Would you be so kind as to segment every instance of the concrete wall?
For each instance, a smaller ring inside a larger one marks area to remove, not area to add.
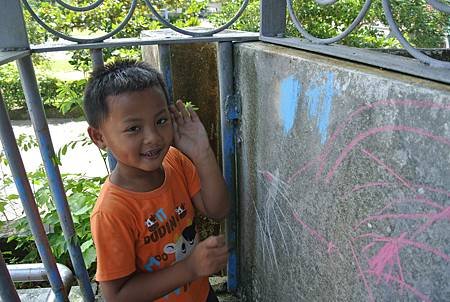
[[[261,43],[238,44],[235,51],[236,87],[242,102],[242,119],[240,127],[239,191],[240,197],[240,282],[243,301],[450,301],[450,87],[445,85],[287,48]]]

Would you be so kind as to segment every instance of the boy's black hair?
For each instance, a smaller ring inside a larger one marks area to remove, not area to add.
[[[167,89],[161,74],[155,69],[145,62],[139,62],[131,60],[124,60],[108,64],[103,67],[97,69],[92,72],[85,88],[83,106],[87,121],[89,125],[97,129],[108,115],[108,106],[106,100],[107,96],[115,96],[123,93],[143,90],[147,88],[157,87],[161,89],[168,103],[169,101]]]

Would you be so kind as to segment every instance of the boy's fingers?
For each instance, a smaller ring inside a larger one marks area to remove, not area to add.
[[[172,104],[170,105],[169,106],[169,110],[172,114],[176,112],[176,109],[174,105]]]
[[[178,111],[174,105],[170,105],[169,108],[170,113],[174,115],[178,114]]]
[[[178,125],[176,119],[175,114],[171,113],[173,127],[175,132],[176,133],[178,129]]]
[[[193,109],[192,107],[188,107],[188,109],[190,116],[191,120],[195,122],[199,120],[199,118],[197,114]]]
[[[220,235],[216,237],[217,239],[218,245],[216,246],[225,246],[226,244],[225,237],[224,235]]]
[[[169,107],[170,113],[171,111],[172,116],[174,119],[178,124],[182,124],[183,122],[183,120],[180,112],[176,106],[172,105]]]
[[[224,265],[226,265],[228,261],[228,256],[229,256],[227,252],[226,254],[222,255],[219,259],[220,262]]]
[[[225,237],[222,235],[218,235],[220,236],[212,236],[208,237],[205,241],[206,246],[210,248],[215,248],[225,246]]]
[[[218,257],[223,257],[227,258],[229,253],[229,250],[227,246],[222,246],[224,247],[216,248],[215,250],[217,258]]]
[[[216,248],[210,251],[210,258],[213,262],[222,267],[222,266],[226,264],[228,260],[229,252],[228,254],[228,250],[225,246],[225,248]]]
[[[221,256],[217,258],[217,262],[221,268],[225,267],[228,261],[228,254],[224,254],[226,255],[221,255]]]
[[[180,100],[179,99],[176,103],[176,105],[184,121],[186,121],[190,119],[190,117],[188,111],[187,111],[184,103]]]

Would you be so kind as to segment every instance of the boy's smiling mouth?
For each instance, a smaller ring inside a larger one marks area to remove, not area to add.
[[[147,151],[143,153],[140,155],[150,159],[154,159],[158,158],[162,151],[162,148],[155,148],[157,149],[152,149]]]

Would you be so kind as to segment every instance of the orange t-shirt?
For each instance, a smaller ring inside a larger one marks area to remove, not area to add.
[[[190,160],[178,150],[171,147],[168,152],[163,162],[165,177],[164,183],[158,188],[149,192],[135,192],[124,189],[111,183],[108,179],[103,186],[91,216],[91,228],[97,254],[97,268],[96,277],[97,281],[109,281],[127,276],[136,271],[141,272],[152,272],[167,267],[189,255],[198,241],[194,221],[194,209],[191,198],[200,191],[200,184],[199,177],[194,166]],[[208,278],[204,277],[194,281],[155,301],[179,301],[188,302],[206,301],[209,291]]]

